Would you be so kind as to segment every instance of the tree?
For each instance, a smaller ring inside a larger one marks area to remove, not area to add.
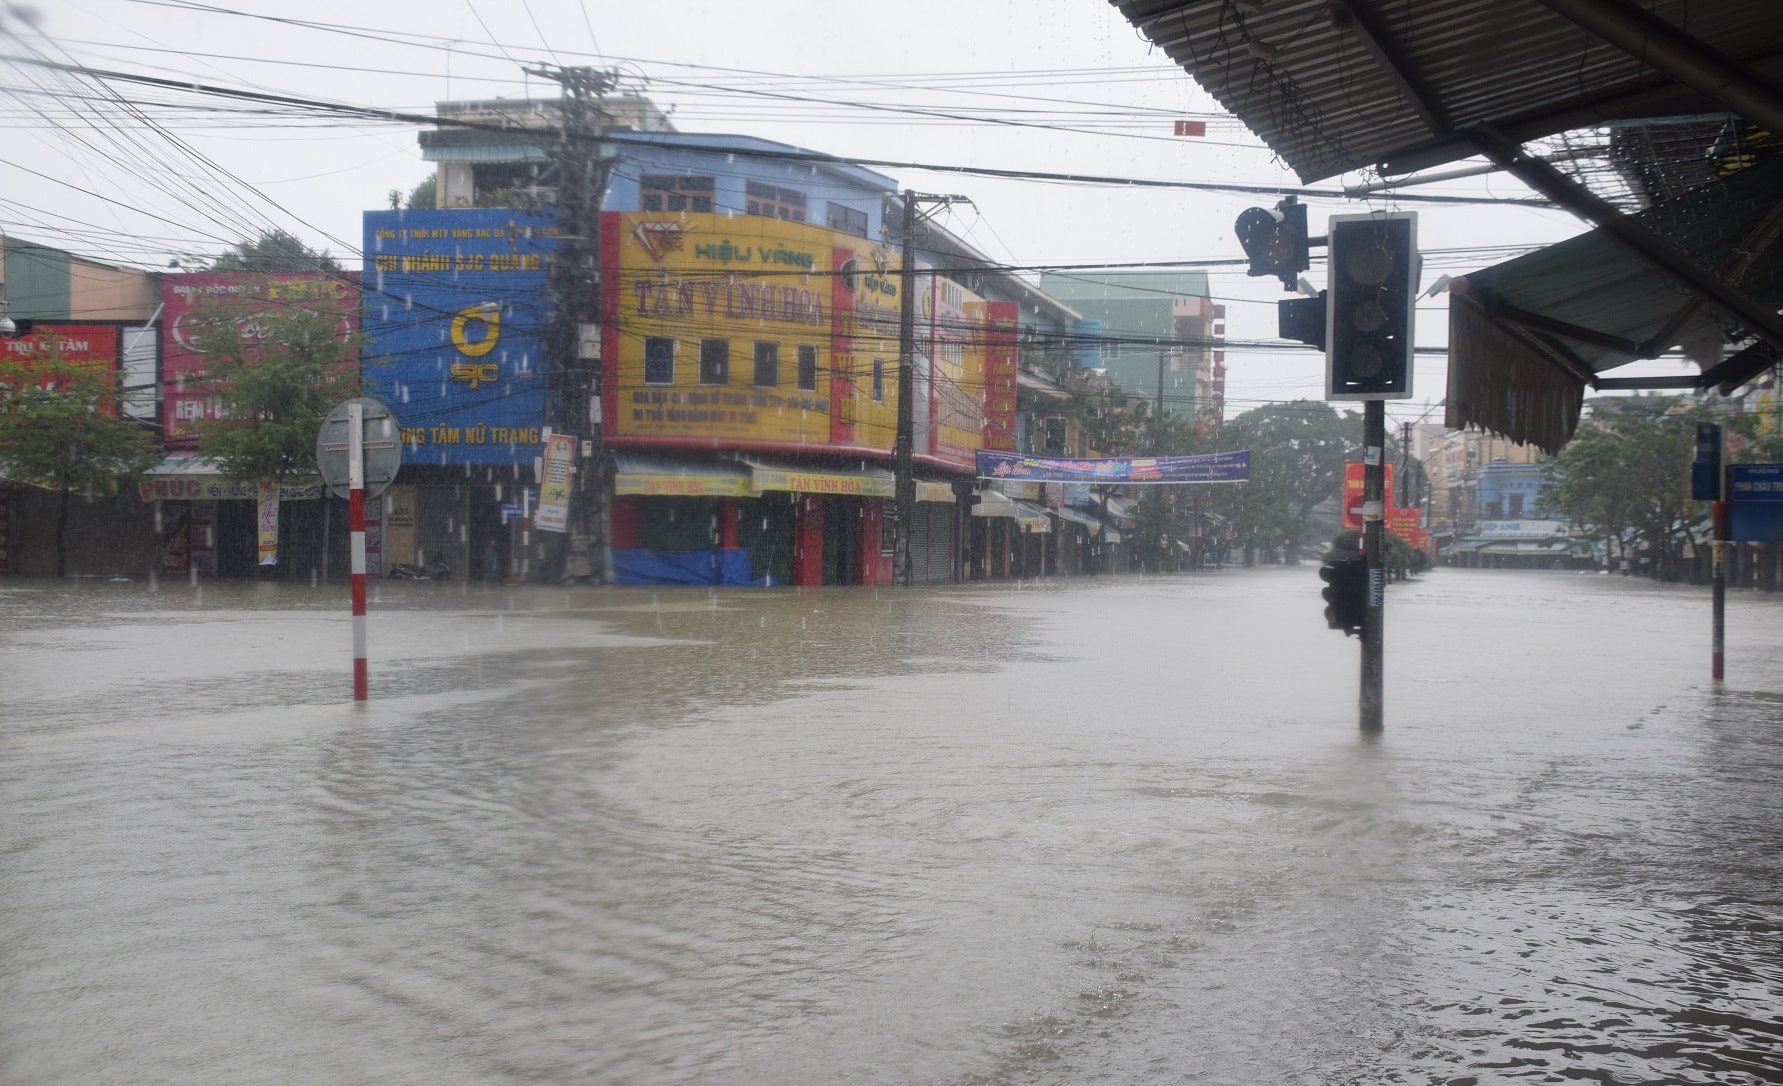
[[[1590,421],[1547,469],[1541,502],[1588,531],[1652,554],[1651,575],[1672,580],[1683,573],[1683,545],[1696,542],[1691,524],[1699,510],[1689,501],[1689,466],[1694,450],[1695,424],[1703,414],[1698,406],[1684,397],[1624,397],[1596,403]]]
[[[142,428],[116,415],[120,379],[114,371],[69,363],[53,354],[41,359],[0,358],[0,479],[59,493],[60,501],[55,537],[57,576],[66,576],[65,534],[72,494],[114,493],[120,479],[141,473],[158,460],[159,454],[151,437]]]
[[[292,234],[279,229],[262,230],[254,240],[239,242],[214,260],[209,270],[219,272],[295,273],[302,272],[341,272],[340,266],[327,251],[316,252]]]
[[[1209,499],[1209,511],[1224,516],[1241,542],[1266,549],[1282,543],[1291,557],[1306,542],[1326,535],[1313,524],[1313,508],[1341,493],[1344,465],[1360,443],[1361,424],[1353,414],[1341,414],[1325,402],[1304,400],[1257,408],[1239,415],[1225,425],[1218,441],[1223,449],[1251,449],[1250,480],[1235,486],[1215,488]]]
[[[219,417],[198,423],[199,454],[217,461],[226,475],[245,480],[274,478],[315,472],[315,443],[322,419],[336,403],[359,394],[359,332],[345,330],[343,313],[297,306],[273,307],[258,299],[206,302],[198,308],[194,345],[205,354],[205,388],[217,400]]]
[[[406,208],[411,209],[433,210],[436,206],[437,174],[429,174],[426,178],[417,184],[409,193],[406,200]]]

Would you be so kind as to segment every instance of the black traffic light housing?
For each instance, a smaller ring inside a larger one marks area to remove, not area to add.
[[[1319,575],[1328,584],[1322,591],[1322,596],[1326,602],[1325,615],[1329,628],[1343,631],[1347,636],[1360,633],[1364,625],[1367,606],[1368,584],[1368,572],[1365,560],[1359,559],[1327,561],[1320,568]]]
[[[1272,276],[1279,278],[1287,290],[1295,289],[1299,274],[1310,266],[1306,207],[1290,195],[1276,205],[1276,210],[1255,207],[1246,209],[1235,221],[1235,233],[1249,260],[1248,275],[1252,277]]]
[[[1331,217],[1329,231],[1326,345],[1327,349],[1327,400],[1403,399],[1412,396],[1414,315],[1419,265],[1416,243],[1416,213],[1403,213]]]

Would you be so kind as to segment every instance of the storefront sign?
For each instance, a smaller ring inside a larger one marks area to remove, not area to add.
[[[1567,522],[1563,520],[1508,520],[1504,521],[1483,521],[1479,526],[1478,537],[1488,539],[1523,539],[1528,540],[1549,539],[1567,536]]]
[[[567,518],[571,496],[571,484],[575,441],[571,435],[551,434],[546,444],[539,495],[539,504],[534,517],[533,526],[542,531],[563,532],[567,530]]]
[[[985,305],[986,315],[984,362],[985,401],[982,447],[996,451],[1014,451],[1017,414],[1018,326],[1019,304],[1012,302],[990,302]]]
[[[762,216],[708,214],[612,213],[603,216],[604,266],[615,270],[607,295],[612,321],[604,340],[605,421],[611,436],[763,442],[821,450],[836,445],[890,449],[895,430],[897,286],[887,250],[838,231]]]
[[[1090,482],[1114,485],[1142,484],[1242,482],[1248,478],[1249,450],[1176,457],[1062,458],[1035,457],[980,449],[975,456],[979,478],[1030,480],[1044,482]]]
[[[187,501],[258,500],[260,495],[259,483],[230,479],[217,475],[146,476],[138,482],[139,498],[143,501]],[[319,477],[289,477],[279,481],[278,496],[280,501],[316,500],[322,498],[323,484]]]
[[[238,334],[250,342],[265,338],[266,332],[256,317],[265,312],[296,307],[337,315],[339,334],[349,337],[358,326],[360,297],[358,287],[341,275],[244,273],[189,273],[164,276],[162,289],[163,321],[162,349],[163,421],[165,444],[171,448],[191,447],[197,440],[195,423],[218,417],[213,396],[204,388],[205,356],[196,343],[201,334],[199,309],[207,304],[229,303]]]
[[[121,331],[117,324],[71,322],[50,324],[38,323],[29,335],[0,339],[0,354],[8,360],[31,366],[56,361],[76,369],[109,376],[116,373],[120,358]],[[108,399],[101,406],[102,413],[116,415],[117,407],[114,400]],[[41,381],[46,387],[53,382],[46,378]]]
[[[547,367],[541,343],[550,319],[545,270],[556,247],[557,228],[551,219],[500,209],[371,211],[364,214],[365,281],[374,290],[365,307],[365,391],[391,404],[403,421],[404,462],[418,464],[526,464],[542,441]]]
[[[756,467],[753,478],[756,489],[827,495],[844,495],[878,497],[895,497],[895,482],[890,474],[843,474],[762,468]]]

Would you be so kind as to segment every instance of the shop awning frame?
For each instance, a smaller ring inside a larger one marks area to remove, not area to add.
[[[734,464],[617,451],[614,455],[614,493],[623,496],[733,497],[752,497],[756,495],[751,472]]]
[[[894,476],[889,470],[873,467],[852,468],[798,463],[748,456],[738,458],[751,469],[753,486],[757,492],[780,491],[826,495],[895,498]]]

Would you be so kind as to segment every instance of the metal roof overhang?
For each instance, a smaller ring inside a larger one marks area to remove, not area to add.
[[[1653,0],[1638,7],[1624,0],[1454,0],[1389,4],[1379,0],[1109,0],[1122,15],[1263,139],[1306,183],[1373,166],[1395,175],[1485,153],[1482,129],[1518,143],[1609,120],[1723,112],[1739,113],[1761,124],[1768,85],[1783,77],[1783,6],[1771,0]]]
[[[1472,422],[1555,452],[1572,436],[1585,389],[1678,388],[1732,390],[1775,362],[1778,356],[1764,340],[1723,360],[1731,320],[1653,263],[1632,254],[1610,231],[1600,229],[1450,282],[1450,355],[1446,424],[1457,429]],[[1633,221],[1673,240],[1688,258],[1703,265],[1720,265],[1726,278],[1759,304],[1774,312],[1783,305],[1783,248],[1773,244],[1783,223],[1783,160],[1774,159],[1734,175],[1709,194],[1691,193],[1630,217]],[[1700,372],[1669,377],[1618,378],[1601,375],[1635,361],[1654,358],[1681,344]]]
[[[1726,389],[1783,354],[1783,321],[1775,306],[1739,286],[1739,254],[1725,249],[1693,259],[1674,242],[1523,149],[1532,140],[1618,120],[1728,113],[1774,133],[1783,133],[1783,5],[1773,0],[1468,0],[1388,4],[1379,0],[1109,0],[1133,25],[1164,50],[1308,182],[1367,167],[1393,176],[1482,155],[1544,196],[1600,227],[1619,246],[1625,275],[1645,279],[1629,262],[1644,261],[1673,284],[1678,298],[1700,299],[1757,342],[1754,353],[1724,361],[1701,379]],[[1583,385],[1597,372],[1587,363],[1575,369],[1561,352],[1547,366],[1486,364],[1459,374],[1468,405],[1450,408],[1449,425],[1475,423],[1556,451],[1576,426]],[[1525,358],[1550,352],[1497,320],[1478,334]],[[1540,387],[1519,388],[1518,377]]]

